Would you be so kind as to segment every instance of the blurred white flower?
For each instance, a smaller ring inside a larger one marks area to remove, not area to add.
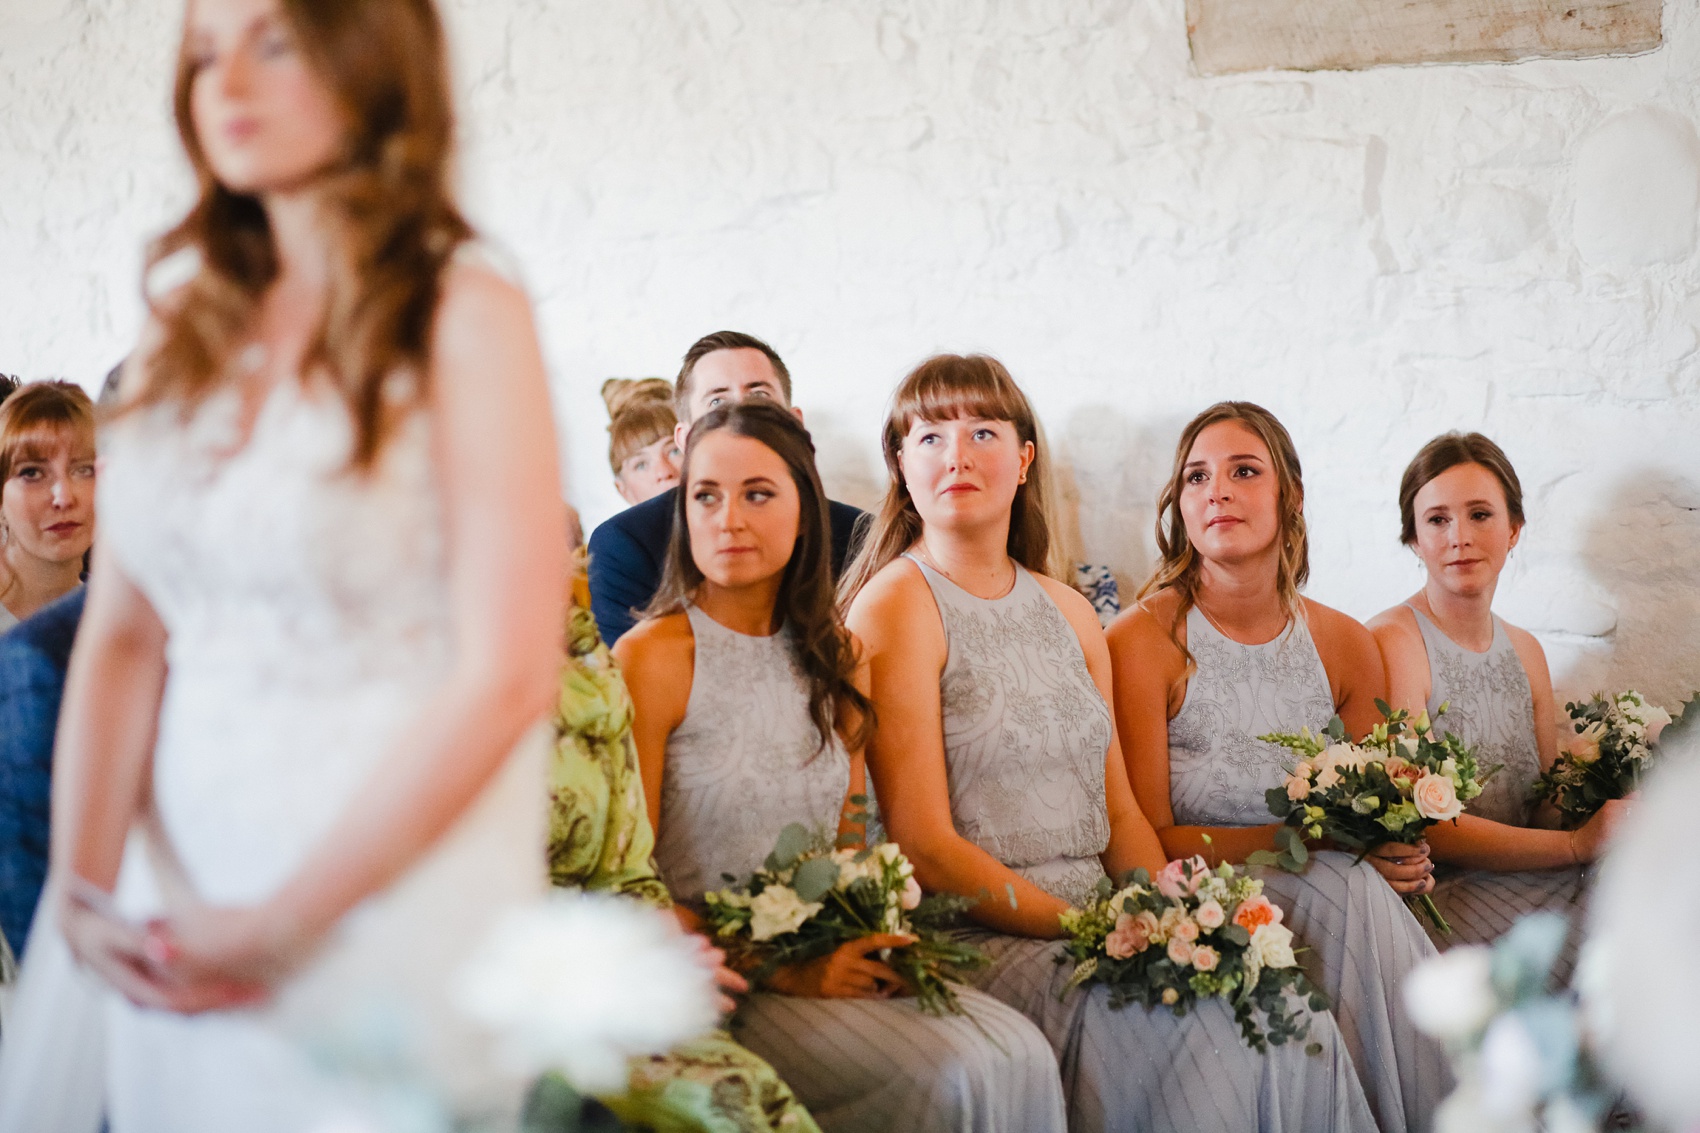
[[[696,948],[668,915],[628,899],[584,893],[555,893],[534,905],[507,913],[456,977],[453,994],[459,1008],[497,1034],[500,1056],[516,1072],[530,1075],[556,1069],[581,1092],[608,1092],[625,1086],[629,1057],[663,1052],[714,1027],[718,1019],[717,997],[710,973]]]
[[[1495,1019],[1485,1032],[1479,1057],[1480,1093],[1484,1110],[1502,1122],[1529,1118],[1538,1100],[1544,1075],[1540,1049],[1524,1021],[1516,1014],[1504,1014]]]
[[[1466,1038],[1487,1024],[1499,1005],[1490,981],[1491,951],[1483,946],[1456,946],[1415,968],[1407,978],[1403,990],[1406,1005],[1416,1026],[1425,1033],[1444,1041]]]
[[[751,938],[759,942],[794,930],[823,908],[820,902],[803,902],[796,892],[788,886],[769,885],[752,899]]]

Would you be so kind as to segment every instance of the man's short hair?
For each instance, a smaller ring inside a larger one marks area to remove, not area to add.
[[[697,363],[708,354],[723,350],[752,349],[760,352],[769,360],[777,376],[786,405],[790,406],[792,399],[792,385],[789,371],[777,352],[768,344],[752,335],[737,331],[723,330],[705,335],[694,343],[685,354],[675,384],[675,402],[677,414],[681,421],[689,420],[690,381]]]

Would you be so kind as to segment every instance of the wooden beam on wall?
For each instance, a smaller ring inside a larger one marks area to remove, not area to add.
[[[1347,70],[1392,64],[1505,61],[1539,57],[1568,58],[1647,51],[1662,44],[1662,0],[1185,0],[1193,60],[1199,73],[1213,75],[1270,69]]]

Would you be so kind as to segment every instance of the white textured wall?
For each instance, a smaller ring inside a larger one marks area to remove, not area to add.
[[[835,493],[866,504],[882,479],[875,438],[885,396],[907,367],[931,350],[988,350],[1003,358],[1036,399],[1072,480],[1086,553],[1134,580],[1149,566],[1152,500],[1180,422],[1210,401],[1231,395],[1264,401],[1289,423],[1306,462],[1315,545],[1312,595],[1365,618],[1417,587],[1421,575],[1396,542],[1396,476],[1420,443],[1445,427],[1480,427],[1507,446],[1527,485],[1532,523],[1502,592],[1501,609],[1547,641],[1564,691],[1634,682],[1667,702],[1700,681],[1700,270],[1695,233],[1700,177],[1700,4],[1670,0],[1664,48],[1642,58],[1199,79],[1190,73],[1179,0],[451,0],[468,119],[467,180],[474,214],[520,255],[535,291],[559,397],[575,498],[592,522],[613,510],[596,386],[605,375],[668,374],[695,335],[728,325],[769,337],[790,360]],[[184,182],[165,108],[178,5],[114,0],[0,0],[0,369],[94,381],[136,333],[139,245],[183,204]]]

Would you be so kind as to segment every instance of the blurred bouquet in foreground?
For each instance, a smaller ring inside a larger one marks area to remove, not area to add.
[[[1303,839],[1325,839],[1362,857],[1384,843],[1417,844],[1429,826],[1457,818],[1497,768],[1480,769],[1473,751],[1454,734],[1435,735],[1427,711],[1410,723],[1407,710],[1394,711],[1382,700],[1375,701],[1384,718],[1360,743],[1350,743],[1342,720],[1335,715],[1320,737],[1308,731],[1262,735],[1259,739],[1285,747],[1300,757],[1282,785],[1265,792],[1270,811],[1287,826],[1279,832],[1280,852],[1260,851],[1247,858],[1254,864],[1276,865],[1301,873],[1309,859]],[[1427,894],[1413,900],[1441,933],[1452,931]]]
[[[1561,736],[1561,752],[1551,767],[1543,773],[1530,790],[1534,800],[1549,802],[1559,811],[1565,829],[1575,829],[1586,823],[1607,801],[1621,799],[1638,789],[1656,759],[1661,732],[1672,723],[1672,714],[1646,701],[1640,693],[1630,690],[1609,697],[1598,693],[1587,702],[1570,702],[1566,706],[1571,728]]]
[[[1260,1051],[1308,1034],[1308,1013],[1288,999],[1287,992],[1308,1000],[1311,1009],[1326,1010],[1327,998],[1312,988],[1295,958],[1293,933],[1282,923],[1283,911],[1262,894],[1263,884],[1225,863],[1211,871],[1201,857],[1170,862],[1154,881],[1144,868],[1128,873],[1117,890],[1107,878],[1100,879],[1097,901],[1061,915],[1069,956],[1076,964],[1067,989],[1094,982],[1107,986],[1112,1009],[1137,1001],[1149,1008],[1160,1004],[1183,1016],[1200,998],[1219,997],[1231,1005],[1247,1045]]]
[[[963,974],[988,962],[979,950],[953,940],[947,932],[975,902],[951,895],[923,896],[910,864],[894,843],[838,849],[794,823],[780,833],[774,851],[746,883],[706,893],[705,926],[712,940],[726,952],[730,963],[761,981],[779,969],[826,956],[842,945],[877,933],[908,934],[917,942],[891,951],[882,960],[902,976],[924,1011],[963,1013],[953,984],[962,982]]]
[[[534,906],[508,913],[459,975],[454,997],[463,1011],[495,1032],[502,1057],[515,1070],[532,1076],[554,1070],[576,1089],[588,1093],[618,1093],[625,1088],[630,1057],[661,1053],[718,1025],[718,994],[700,953],[669,915],[628,899],[596,894],[556,892]]]
[[[1414,970],[1403,988],[1406,1005],[1417,1027],[1446,1045],[1459,1084],[1435,1115],[1434,1133],[1474,1133],[1489,1129],[1505,1133],[1592,1133],[1606,1122],[1618,1092],[1608,1084],[1590,1049],[1588,1031],[1574,993],[1548,991],[1551,973],[1569,926],[1559,914],[1544,912],[1525,917],[1492,946],[1456,946]],[[1584,951],[1582,969],[1598,958]]]

